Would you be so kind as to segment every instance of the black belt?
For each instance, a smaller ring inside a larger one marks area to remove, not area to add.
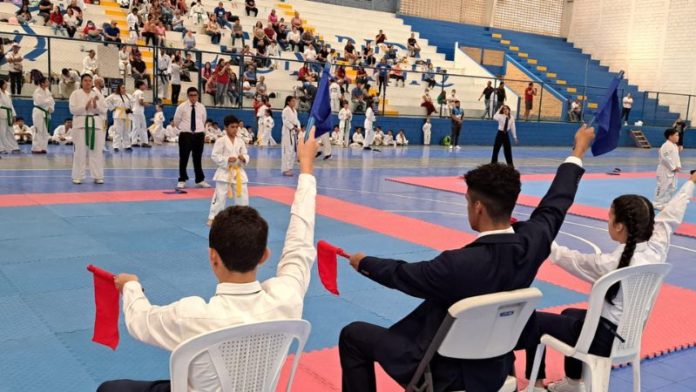
[[[601,317],[600,321],[600,325],[606,329],[622,343],[625,343],[625,339],[620,335],[619,335],[617,331],[616,332],[617,326],[609,321]]]

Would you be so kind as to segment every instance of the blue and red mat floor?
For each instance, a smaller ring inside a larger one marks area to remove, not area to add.
[[[93,391],[101,381],[116,378],[155,379],[168,377],[168,353],[132,340],[123,327],[121,344],[115,352],[91,342],[93,307],[91,279],[84,267],[90,262],[116,272],[131,272],[139,275],[152,302],[161,305],[192,294],[207,298],[214,292],[215,282],[207,261],[207,230],[205,224],[211,191],[194,189],[186,195],[163,194],[176,182],[176,146],[167,146],[120,155],[107,154],[107,184],[72,186],[69,177],[70,154],[68,148],[52,146],[49,156],[4,156],[0,163],[0,367],[0,391]],[[414,261],[430,259],[442,250],[465,245],[473,236],[466,221],[466,200],[457,193],[427,184],[410,185],[384,180],[401,177],[455,177],[489,158],[489,148],[469,147],[454,153],[438,147],[411,147],[374,153],[351,150],[336,150],[332,160],[316,162],[319,193],[315,239],[325,239],[347,250]],[[340,297],[331,296],[320,286],[315,269],[305,305],[304,317],[314,326],[296,381],[297,391],[340,391],[340,370],[336,346],[340,328],[356,319],[388,326],[412,310],[420,301],[372,283],[343,264],[339,270]],[[646,332],[644,354],[658,357],[645,360],[642,367],[644,391],[696,391],[696,349],[688,348],[696,342],[696,238],[675,235],[668,260],[674,266]],[[613,196],[628,192],[652,195],[655,181],[644,173],[653,170],[656,151],[622,149],[606,157],[586,159],[588,175],[581,186],[577,204],[596,209],[592,213],[604,213]],[[295,179],[279,177],[280,149],[251,149],[251,203],[270,222],[270,248],[274,255],[280,255],[287,222]],[[544,194],[549,182],[548,176],[568,153],[562,149],[515,148],[516,164],[527,177],[523,191],[530,202]],[[541,307],[556,310],[585,301],[589,287],[546,264],[535,283],[544,293]],[[606,232],[606,223],[589,214],[569,215],[557,241],[583,251],[610,250],[614,247]],[[631,369],[618,369],[613,371],[611,391],[631,390]],[[278,258],[274,258],[260,269],[260,280],[273,276]],[[592,178],[619,166],[627,174],[609,179]],[[690,151],[683,153],[684,168],[696,167],[696,154]],[[380,377],[380,391],[395,391],[399,388],[386,377]],[[515,211],[517,219],[525,219],[532,209],[522,204]],[[687,213],[687,223],[696,224],[694,204]],[[556,356],[554,370],[557,376],[560,362]],[[206,161],[207,174],[212,174],[212,165]]]

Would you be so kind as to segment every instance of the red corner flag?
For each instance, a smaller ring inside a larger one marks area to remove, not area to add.
[[[321,282],[328,291],[336,295],[340,295],[337,286],[337,254],[345,258],[351,257],[341,249],[334,246],[322,240],[318,242],[317,247],[318,269]]]
[[[98,343],[108,346],[114,351],[118,345],[119,341],[118,321],[119,317],[119,293],[114,283],[114,274],[89,264],[86,268],[93,273],[94,281],[95,302],[96,308],[94,330],[92,341]]]

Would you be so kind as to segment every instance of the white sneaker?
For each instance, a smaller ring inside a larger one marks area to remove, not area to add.
[[[204,181],[200,181],[202,182],[196,183],[196,187],[201,188],[210,188],[211,186],[211,185]]]
[[[179,181],[177,184],[176,188],[179,189],[184,189],[186,185],[186,182],[184,181]]]
[[[95,184],[104,184],[104,179],[96,179],[94,180]]]
[[[74,184],[82,184],[82,180],[78,179],[73,179],[72,182]]]
[[[461,149],[461,148],[458,144],[455,148],[458,150]]]
[[[449,148],[451,150],[455,147],[452,145],[450,145]]]
[[[585,387],[583,382],[570,379],[566,377],[561,381],[549,384],[547,388],[549,391],[556,392],[585,392]]]

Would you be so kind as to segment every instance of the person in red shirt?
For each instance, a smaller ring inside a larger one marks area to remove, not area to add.
[[[59,7],[58,6],[54,6],[53,10],[50,15],[49,20],[50,25],[53,29],[53,33],[57,35],[59,33],[67,37],[67,31],[65,30],[64,19]]]
[[[217,65],[213,74],[216,86],[215,97],[215,106],[223,106],[225,102],[226,91],[227,85],[229,81],[229,63],[222,59],[220,59]]]
[[[533,82],[529,82],[528,86],[525,90],[524,94],[525,108],[525,121],[527,121],[530,113],[533,107],[533,102],[534,98],[537,94],[537,90],[534,86]]]

